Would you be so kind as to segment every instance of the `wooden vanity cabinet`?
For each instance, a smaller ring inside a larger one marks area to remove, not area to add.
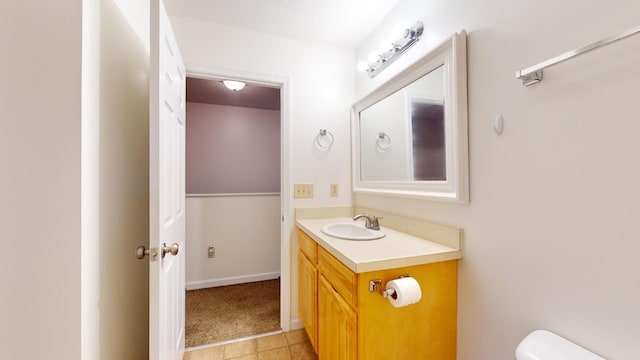
[[[414,266],[361,273],[355,273],[315,242],[304,231],[298,230],[300,250],[298,254],[299,270],[299,309],[302,320],[320,360],[432,359],[443,360],[452,360],[456,359],[457,277],[457,260],[452,260]],[[376,291],[369,292],[369,280],[380,279],[384,284],[403,275],[410,275],[420,283],[423,296],[420,302],[405,307],[395,308]]]
[[[318,353],[317,340],[317,334],[318,326],[317,322],[318,310],[318,273],[316,265],[317,261],[317,244],[303,233],[299,231],[298,271],[298,288],[299,290],[298,309],[301,319],[314,350]]]

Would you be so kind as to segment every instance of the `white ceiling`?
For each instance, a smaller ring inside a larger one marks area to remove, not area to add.
[[[355,49],[375,28],[397,3],[400,0],[165,0],[165,5],[170,16],[186,17],[287,37],[319,42],[341,47]]]

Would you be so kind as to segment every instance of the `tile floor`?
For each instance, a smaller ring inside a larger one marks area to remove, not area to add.
[[[317,360],[317,356],[314,351],[303,328],[289,332],[276,334],[222,345],[218,345],[207,348],[191,351],[185,353],[184,360],[224,360],[228,359],[243,360]]]

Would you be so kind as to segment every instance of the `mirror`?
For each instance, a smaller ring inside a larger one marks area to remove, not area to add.
[[[460,31],[408,68],[352,106],[353,162],[353,191],[357,192],[416,197],[464,203],[468,202],[468,166],[466,60],[466,32]]]

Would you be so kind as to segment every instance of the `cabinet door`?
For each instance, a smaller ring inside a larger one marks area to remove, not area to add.
[[[356,313],[340,295],[336,292],[328,281],[322,275],[318,275],[318,280],[319,284],[318,289],[318,350],[319,360],[356,360],[357,356],[357,317]]]
[[[317,353],[317,303],[318,299],[317,294],[317,270],[314,264],[309,261],[303,253],[299,250],[298,257],[298,289],[299,298],[298,305],[299,314],[314,349]]]

